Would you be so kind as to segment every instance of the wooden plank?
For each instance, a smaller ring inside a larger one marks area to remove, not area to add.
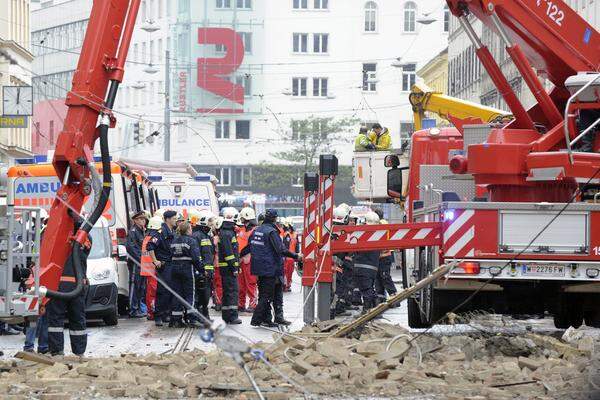
[[[407,299],[427,286],[432,284],[445,275],[456,265],[452,264],[447,264],[439,267],[426,277],[409,288],[402,290],[392,297],[386,302],[379,305],[357,319],[333,332],[330,336],[333,337],[342,337],[367,323],[391,308],[391,306]]]
[[[29,352],[20,351],[15,354],[15,357],[21,359],[38,363],[49,365],[54,365],[55,361],[51,358],[41,354]]]

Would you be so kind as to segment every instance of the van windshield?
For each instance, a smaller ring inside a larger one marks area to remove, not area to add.
[[[93,259],[106,258],[111,256],[111,243],[110,239],[109,230],[105,227],[95,227],[91,229],[89,236],[92,242],[92,247],[88,258]]]

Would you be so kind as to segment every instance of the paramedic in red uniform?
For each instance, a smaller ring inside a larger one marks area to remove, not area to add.
[[[257,303],[257,277],[251,274],[251,255],[249,254],[240,259],[241,265],[238,276],[239,294],[238,308],[240,312],[246,312],[253,313]],[[249,207],[244,207],[239,214],[239,223],[241,225],[238,231],[237,237],[240,253],[247,246],[250,236],[256,227],[256,215],[254,210]],[[246,307],[246,297],[248,300],[248,307]]]

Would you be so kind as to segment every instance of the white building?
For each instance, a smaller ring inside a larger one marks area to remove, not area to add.
[[[4,114],[3,106],[4,102],[2,88],[6,86],[29,86],[31,82],[31,64],[33,57],[29,49],[29,0],[15,0],[13,1],[0,1],[0,97],[2,101],[0,105],[0,117]],[[18,117],[19,121],[12,118],[2,119],[2,124],[10,127],[0,128],[0,165],[5,166],[10,165],[15,158],[31,156],[31,124],[28,116],[24,117]],[[14,127],[17,122],[26,127],[18,128]]]
[[[506,104],[498,92],[476,56],[474,47],[464,31],[460,26],[456,18],[452,16],[450,22],[449,51],[449,95],[491,106],[506,109]],[[499,64],[513,89],[523,104],[527,108],[536,103],[536,101],[506,51],[498,36],[471,15],[469,19],[477,34],[488,47],[496,60]],[[600,30],[600,0],[565,0],[577,13],[598,30]],[[547,83],[548,87],[552,85]]]
[[[292,147],[292,121],[309,118],[351,118],[363,123],[379,122],[390,129],[396,146],[400,145],[400,134],[408,135],[412,128],[412,114],[408,100],[408,92],[418,69],[447,45],[448,16],[440,0],[201,0],[143,0],[127,63],[125,77],[115,106],[118,126],[111,138],[112,154],[145,159],[162,159],[164,154],[165,50],[170,50],[171,161],[188,161],[218,175],[223,185],[233,188],[246,188],[252,185],[252,167],[262,163],[286,164],[283,160],[274,157],[273,153]],[[46,76],[57,92],[49,94],[51,98],[63,96],[75,67],[83,34],[76,33],[85,26],[93,0],[56,0],[42,3],[42,8],[32,16],[34,44],[45,38],[51,28],[53,44],[35,63],[36,73]],[[354,129],[335,145],[341,164],[350,165]],[[228,60],[218,60],[227,57],[227,47],[222,43],[229,38],[243,41],[243,57],[233,48]],[[234,81],[240,88],[229,87],[225,80]],[[212,34],[217,38],[215,43],[209,42]],[[220,69],[212,76],[211,68]]]

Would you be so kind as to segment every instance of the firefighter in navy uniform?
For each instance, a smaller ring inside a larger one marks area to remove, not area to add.
[[[170,246],[174,238],[173,230],[176,225],[177,217],[177,212],[170,210],[163,212],[163,223],[160,229],[151,233],[152,237],[147,246],[147,250],[152,258],[157,273],[157,277],[171,287],[171,259],[172,255]],[[171,304],[172,295],[159,281],[157,285],[157,292],[156,296],[154,321],[156,326],[163,326],[163,321],[168,316]]]
[[[209,318],[209,311],[208,306],[211,296],[214,273],[215,248],[213,240],[212,228],[214,224],[215,216],[211,211],[207,210],[201,211],[194,211],[190,213],[190,221],[192,224],[192,235],[199,245],[202,265],[205,272],[203,279],[195,279],[196,302],[195,307],[207,318]]]
[[[49,350],[52,355],[64,355],[64,322],[66,317],[69,323],[69,333],[72,352],[78,356],[82,356],[85,352],[87,344],[87,340],[85,306],[85,302],[87,291],[87,282],[85,282],[84,290],[75,298],[69,300],[55,299],[51,299],[48,304],[46,312],[48,320],[48,342]],[[75,271],[71,256],[66,261],[60,281],[58,291],[65,293],[71,292],[76,286]],[[81,252],[81,266],[83,269],[83,276],[86,276],[87,268],[87,260],[92,244],[91,239],[89,236],[87,241]],[[82,223],[82,219],[76,219],[74,232],[77,232]]]
[[[252,316],[251,325],[273,327],[278,325],[287,325],[291,324],[284,319],[283,306],[284,267],[283,258],[287,256],[298,261],[302,259],[298,254],[290,252],[283,244],[276,223],[278,215],[276,210],[268,209],[265,213],[264,223],[256,228],[250,238],[250,245],[245,248],[241,255],[251,254],[251,268],[252,274],[258,276],[258,285],[259,295],[258,304]],[[275,321],[271,321],[271,305],[275,314]]]
[[[386,292],[390,297],[395,295],[397,291],[391,276],[391,268],[394,261],[394,257],[391,250],[386,250],[381,252],[379,260],[379,266],[378,273],[375,284],[376,295],[377,297],[376,303],[378,304],[387,301]],[[387,220],[381,219],[380,224],[388,224]]]
[[[333,296],[333,300],[331,304],[331,316],[332,320],[336,316],[347,316],[351,315],[347,311],[350,305],[347,301],[348,285],[349,283],[351,287],[352,267],[352,259],[348,253],[338,253],[333,255],[334,266],[336,271],[335,276],[335,291]],[[347,225],[349,217],[347,210],[343,206],[334,207],[333,216],[333,225]]]
[[[171,277],[172,289],[186,301],[189,305],[193,307],[195,302],[195,279],[203,280],[204,276],[204,268],[201,262],[200,249],[198,242],[192,235],[192,228],[190,223],[184,220],[178,223],[177,230],[177,234],[171,244],[172,261],[171,266]],[[186,319],[191,323],[197,322],[197,316],[192,315],[190,309],[186,309],[186,305],[182,303],[179,299],[173,296],[173,300],[171,306],[171,318],[168,326],[181,328],[186,326],[183,321],[184,311],[186,311]]]
[[[376,306],[376,298],[374,286],[378,271],[380,250],[374,251],[357,252],[354,257],[353,276],[358,289],[362,298],[363,306],[363,313]],[[365,216],[365,220],[366,224],[371,225],[379,224],[379,216],[374,212],[370,211]]]
[[[241,324],[242,322],[238,315],[238,303],[239,291],[237,278],[239,266],[239,250],[235,228],[236,224],[237,212],[234,208],[228,208],[223,210],[223,216],[217,219],[216,226],[218,234],[218,247],[219,271],[222,283],[222,318],[228,324]]]
[[[139,211],[132,214],[131,219],[133,223],[127,237],[126,246],[128,257],[127,262],[129,273],[129,297],[130,307],[129,314],[131,318],[139,318],[147,316],[142,310],[142,302],[144,298],[146,289],[145,286],[145,280],[141,273],[140,267],[141,263],[141,253],[147,224],[149,219],[145,211]]]

